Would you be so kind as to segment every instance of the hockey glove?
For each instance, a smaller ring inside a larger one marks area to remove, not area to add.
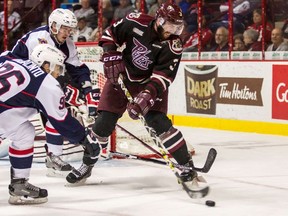
[[[88,115],[92,117],[95,117],[97,114],[97,110],[100,98],[100,89],[98,88],[96,89],[92,89],[92,91],[90,91],[90,92],[86,94],[85,99],[86,99],[86,103],[88,110]]]
[[[81,104],[81,102],[79,100],[80,91],[76,88],[70,85],[67,85],[64,91],[65,91],[65,97],[66,103],[70,104],[68,105],[76,106],[80,106]]]
[[[141,114],[141,115],[145,116],[149,110],[154,104],[154,101],[149,91],[142,91],[134,98],[133,102],[129,103],[128,102],[127,109],[128,113],[131,118],[135,120],[139,119],[139,115]]]
[[[85,150],[84,157],[88,157],[94,159],[98,158],[100,154],[101,150],[101,147],[98,142],[96,136],[93,132],[93,131],[87,128],[85,130],[85,134],[86,134],[84,138],[79,144],[83,146]]]
[[[119,74],[125,72],[125,66],[123,61],[121,52],[115,51],[110,51],[105,53],[104,53],[101,59],[101,60],[104,64],[104,72],[105,76],[112,84],[117,85],[118,85],[118,82]]]

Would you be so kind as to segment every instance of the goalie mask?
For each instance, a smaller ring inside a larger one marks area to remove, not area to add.
[[[68,27],[71,28],[71,31],[77,28],[77,19],[74,13],[71,11],[67,9],[57,8],[51,13],[48,19],[49,27],[50,31],[54,34],[57,34],[62,26]],[[56,31],[53,31],[52,26],[53,23],[55,23]]]
[[[33,50],[30,56],[30,59],[36,64],[40,67],[43,68],[45,64],[49,64],[49,71],[48,73],[56,72],[60,75],[64,75],[65,69],[64,61],[66,57],[64,53],[51,45],[47,44],[38,44]]]
[[[167,3],[162,4],[156,13],[156,20],[158,24],[157,29],[157,30],[159,34],[163,34],[163,32],[167,32],[171,34],[172,35],[181,35],[182,32],[184,28],[184,23],[182,10],[175,4],[166,2]]]

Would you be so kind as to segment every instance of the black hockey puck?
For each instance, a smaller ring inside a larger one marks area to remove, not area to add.
[[[214,207],[216,203],[215,202],[215,201],[210,200],[206,200],[205,204],[208,206],[213,207]]]

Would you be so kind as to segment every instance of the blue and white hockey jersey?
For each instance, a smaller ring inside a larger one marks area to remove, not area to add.
[[[71,38],[67,38],[63,44],[58,44],[49,32],[49,26],[42,26],[35,29],[25,34],[22,38],[18,40],[15,46],[13,47],[12,52],[14,55],[21,59],[29,59],[30,54],[37,45],[45,43],[49,44],[56,47],[64,53],[67,57],[65,60],[65,66],[69,75],[70,75],[77,88],[81,88],[83,83],[87,81],[91,82],[89,69],[84,63],[80,61],[77,55],[77,50],[75,45]],[[83,89],[85,95],[93,88],[86,88],[88,89]]]
[[[72,117],[65,106],[65,96],[58,81],[49,74],[45,72],[29,60],[16,59],[10,52],[8,55],[1,55],[0,58],[0,136],[17,127],[32,117],[38,112],[42,112],[45,116],[59,133],[71,141],[77,143],[83,139],[85,135],[85,129],[76,119]]]

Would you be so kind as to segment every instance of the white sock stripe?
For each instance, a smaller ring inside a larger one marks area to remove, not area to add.
[[[28,157],[33,156],[33,153],[25,154],[21,155],[17,154],[14,154],[9,152],[9,156],[17,158],[24,158]]]
[[[178,145],[182,142],[183,142],[184,138],[183,135],[181,139],[180,139],[175,143],[169,147],[168,148],[166,147],[168,151],[172,149]]]
[[[176,136],[177,136],[180,131],[178,129],[174,129],[176,130],[168,136],[164,138],[166,139],[164,139],[163,138],[162,143],[164,143]]]

